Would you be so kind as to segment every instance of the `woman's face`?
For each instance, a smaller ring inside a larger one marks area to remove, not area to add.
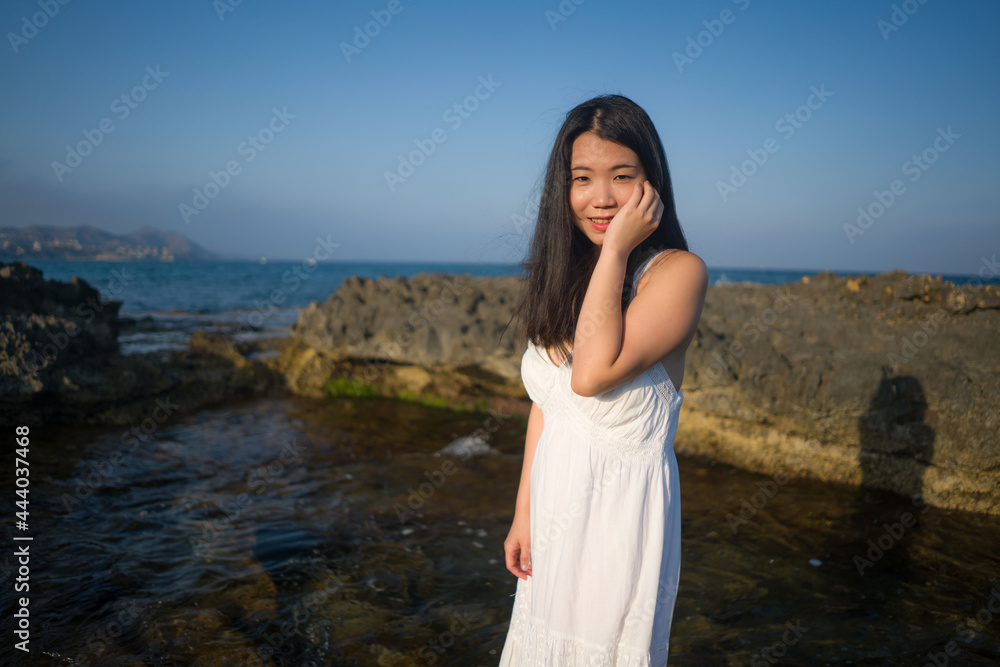
[[[609,222],[630,197],[636,185],[647,179],[638,156],[626,146],[600,138],[592,132],[584,132],[573,142],[570,166],[571,178],[569,201],[575,217],[574,223],[594,244],[601,245]]]

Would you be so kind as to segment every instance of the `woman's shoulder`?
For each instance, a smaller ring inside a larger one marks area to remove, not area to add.
[[[698,286],[707,287],[708,277],[708,269],[703,260],[696,254],[686,250],[676,249],[668,249],[651,256],[651,261],[642,273],[636,286],[636,295],[647,284],[669,277],[669,282],[676,284],[680,282],[689,284],[694,287]]]

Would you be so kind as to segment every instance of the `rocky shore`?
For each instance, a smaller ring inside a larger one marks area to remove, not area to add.
[[[145,355],[121,355],[117,336],[134,322],[119,317],[120,301],[102,301],[98,290],[78,278],[65,283],[44,279],[41,271],[24,263],[0,264],[0,424],[100,424],[133,425],[147,430],[177,414],[189,413],[219,401],[259,394],[283,387],[280,377],[269,365],[251,361],[258,345],[232,345],[223,338],[198,333],[191,337],[188,351]]]
[[[779,286],[744,283],[720,284],[709,288],[700,328],[689,350],[682,388],[685,401],[675,445],[676,451],[711,457],[752,471],[868,486],[917,497],[932,505],[1000,515],[1000,373],[1000,289],[996,286],[959,286],[931,276],[891,272],[872,277],[843,278],[827,272]],[[518,373],[524,348],[512,326],[504,333],[519,286],[518,279],[426,274],[406,279],[349,279],[326,302],[303,309],[292,333],[297,341],[284,352],[282,371],[297,392],[314,392],[332,376],[349,377],[354,385],[377,384],[387,392],[436,393],[457,399],[480,392],[525,397]]]
[[[828,272],[783,285],[734,283],[711,286],[681,387],[685,400],[675,446],[678,452],[702,455],[754,471],[885,489],[943,507],[1000,515],[1000,356],[996,349],[1000,325],[1000,289],[996,286],[957,286],[938,278],[894,272],[871,277],[840,278]],[[196,334],[187,352],[122,356],[118,351],[119,303],[99,303],[98,292],[82,281],[46,282],[35,268],[16,264],[0,266],[0,422],[135,424],[164,413],[163,400],[184,414],[220,401],[268,393],[385,395],[439,401],[441,405],[495,407],[526,414],[529,404],[518,374],[524,347],[510,318],[520,279],[424,273],[410,278],[350,278],[324,303],[303,308],[289,338],[262,344],[234,344],[225,338]]]

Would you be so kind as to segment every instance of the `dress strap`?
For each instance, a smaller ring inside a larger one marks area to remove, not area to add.
[[[646,259],[637,269],[633,278],[629,301],[635,298],[638,283],[642,275],[655,259],[666,252],[671,252],[672,249],[666,249],[655,254]]]

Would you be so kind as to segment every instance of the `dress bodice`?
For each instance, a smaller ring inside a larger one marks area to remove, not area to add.
[[[582,435],[593,436],[593,440],[608,444],[621,452],[658,454],[664,442],[672,442],[683,397],[682,393],[675,389],[663,365],[659,362],[631,380],[600,395],[589,397],[576,394],[570,386],[571,368],[566,362],[556,366],[545,349],[529,341],[521,362],[522,380],[530,397],[543,411],[546,421],[563,416],[577,423]],[[636,270],[631,297],[635,296],[635,287],[641,274],[657,255],[653,255]]]

